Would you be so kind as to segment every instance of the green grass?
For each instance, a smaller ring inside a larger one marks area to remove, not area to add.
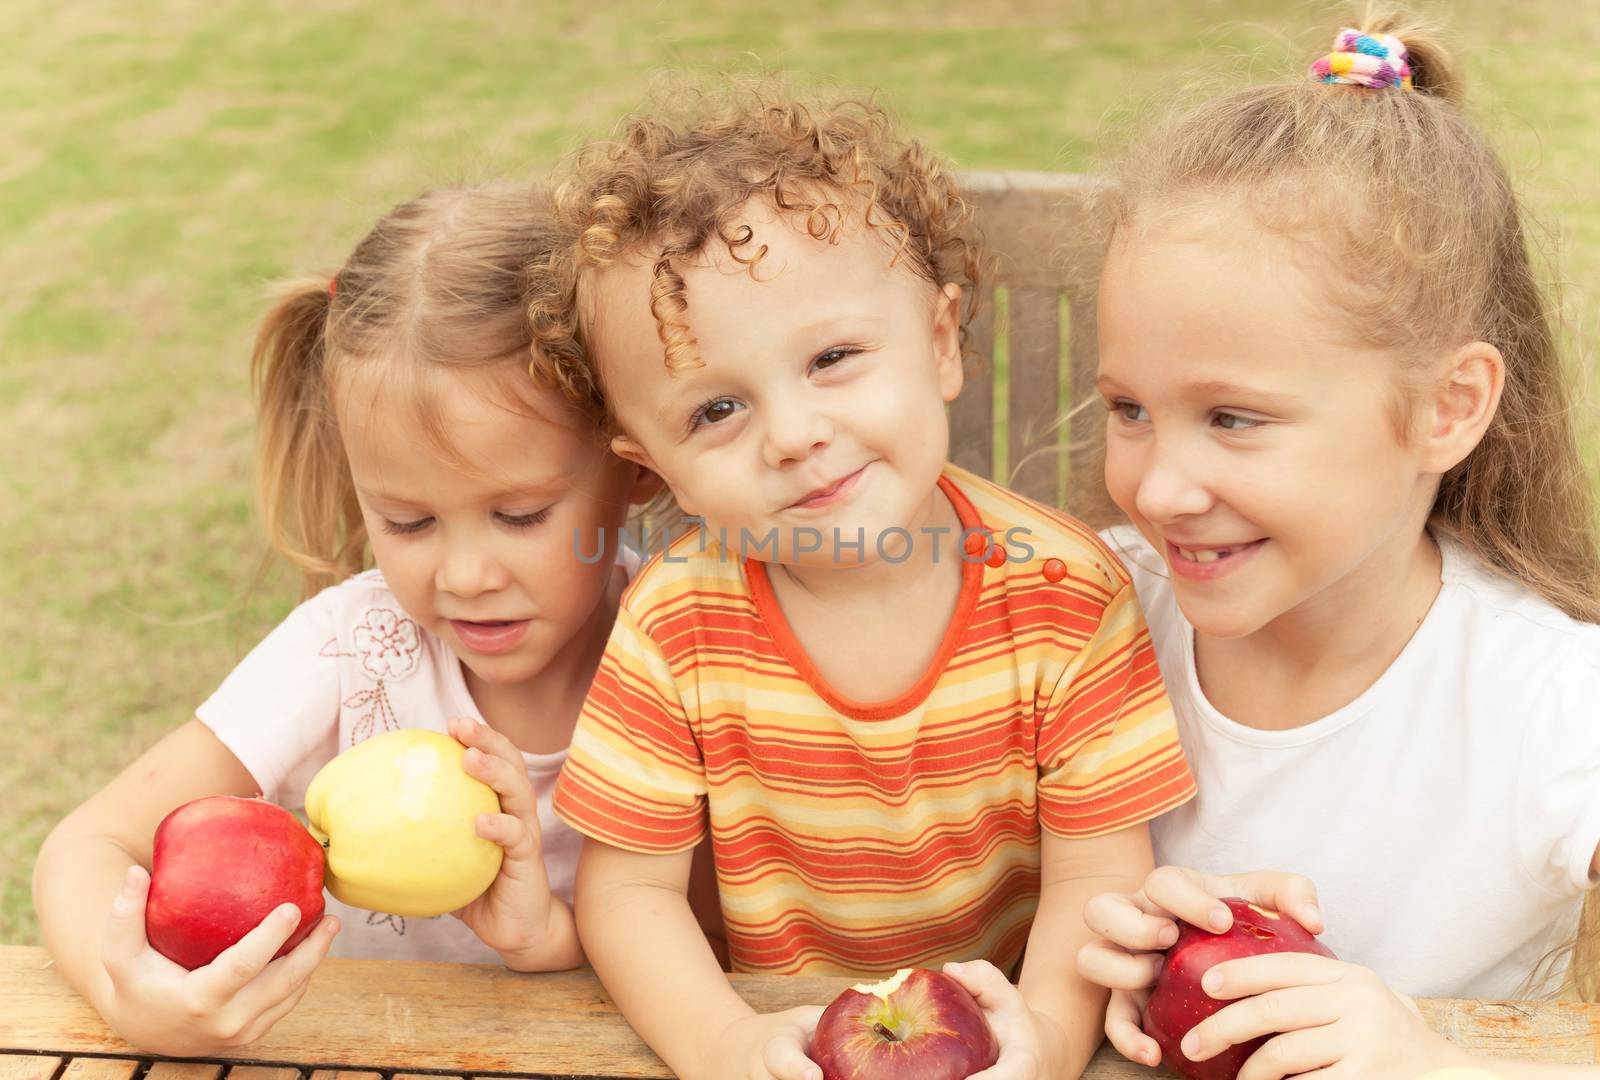
[[[285,273],[333,268],[383,208],[428,184],[494,176],[533,177],[659,85],[658,73],[779,68],[841,88],[879,87],[909,128],[965,167],[1089,170],[1109,133],[1155,95],[1196,75],[1229,70],[1267,76],[1310,58],[1339,21],[1326,7],[1252,1],[1002,0],[977,6],[833,0],[691,0],[671,5],[343,0],[336,3],[0,3],[11,44],[0,74],[0,424],[0,720],[13,748],[0,762],[0,941],[37,941],[27,881],[35,850],[54,821],[162,732],[183,721],[292,600],[286,574],[248,590],[262,546],[249,517],[247,486],[251,431],[245,356],[266,283]],[[1600,158],[1600,11],[1564,0],[1462,0],[1453,9],[1479,115],[1496,135],[1536,215],[1555,228],[1573,321],[1567,336],[1592,359],[1600,278],[1600,224],[1592,163]]]

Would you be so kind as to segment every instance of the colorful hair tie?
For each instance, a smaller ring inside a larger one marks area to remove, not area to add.
[[[337,276],[330,278],[327,291],[331,297],[337,294]]]
[[[1398,38],[1385,34],[1366,34],[1358,30],[1346,28],[1337,35],[1332,53],[1314,62],[1310,69],[1312,77],[1323,83],[1362,85],[1373,88],[1397,87],[1408,90],[1413,88],[1407,49]]]

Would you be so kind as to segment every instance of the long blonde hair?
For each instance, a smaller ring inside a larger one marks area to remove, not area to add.
[[[1357,30],[1398,37],[1408,51],[1414,91],[1322,84],[1303,74],[1282,83],[1253,87],[1179,109],[1148,130],[1124,159],[1113,203],[1113,229],[1129,228],[1145,214],[1196,196],[1245,193],[1262,223],[1288,231],[1316,230],[1333,292],[1356,334],[1416,358],[1476,339],[1496,345],[1505,360],[1505,387],[1499,410],[1480,444],[1440,481],[1428,527],[1461,542],[1492,569],[1524,585],[1577,620],[1600,624],[1600,556],[1593,493],[1577,446],[1574,398],[1553,330],[1551,313],[1530,259],[1521,210],[1500,159],[1461,111],[1462,75],[1434,29],[1402,13],[1368,8]],[[1576,987],[1589,1000],[1600,990],[1600,895],[1590,893],[1569,971]]]
[[[528,269],[540,261],[552,237],[546,193],[529,187],[483,185],[433,190],[397,206],[379,220],[336,273],[287,282],[259,328],[252,359],[252,379],[258,400],[257,501],[273,549],[299,567],[305,596],[364,568],[367,538],[331,400],[336,374],[348,365],[382,361],[385,399],[410,400],[424,435],[449,454],[449,439],[427,388],[443,372],[503,367],[527,380],[531,338],[524,307]]]

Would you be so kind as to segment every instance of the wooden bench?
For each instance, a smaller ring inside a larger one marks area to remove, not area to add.
[[[330,959],[317,971],[301,1004],[263,1039],[240,1050],[199,1060],[177,1061],[141,1053],[118,1038],[52,969],[42,948],[0,946],[0,1080],[223,1080],[323,1080],[410,1080],[418,1074],[454,1077],[538,1077],[553,1080],[667,1079],[672,1075],[636,1037],[590,972],[518,974],[496,966]],[[1430,1024],[1455,1042],[1484,1054],[1559,1063],[1600,1064],[1600,1005],[1436,1000],[1421,1002]],[[849,979],[734,975],[734,986],[753,1007],[766,1011],[829,1001]],[[1091,1080],[1146,1080],[1157,1075],[1102,1048],[1084,1075]]]
[[[1096,524],[1102,523],[1105,502],[1093,447],[1104,413],[1093,406],[1096,359],[1094,288],[1104,233],[1095,197],[1105,189],[1102,181],[1070,174],[1015,172],[969,172],[962,176],[963,192],[973,205],[996,271],[980,297],[969,346],[987,366],[967,383],[950,409],[952,461],[1049,505],[1063,506]]]

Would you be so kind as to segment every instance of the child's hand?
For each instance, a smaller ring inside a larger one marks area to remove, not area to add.
[[[822,1069],[807,1056],[806,1050],[822,1012],[822,1006],[803,1006],[779,1012],[745,1017],[728,1027],[718,1041],[716,1057],[706,1075],[729,1080],[822,1080]]]
[[[1064,1037],[1058,1026],[1030,1009],[1020,990],[989,961],[980,960],[963,963],[946,963],[942,970],[973,994],[999,1044],[999,1056],[995,1065],[972,1075],[971,1080],[1040,1080],[1057,1076],[1062,1067],[1057,1058],[1065,1050]]]
[[[298,909],[289,903],[269,913],[256,928],[205,966],[188,971],[150,947],[145,932],[145,911],[150,879],[142,867],[131,866],[122,889],[113,900],[100,959],[109,978],[94,1003],[113,1030],[142,1049],[170,1056],[201,1056],[256,1041],[297,1004],[306,991],[311,975],[326,954],[339,925],[334,917],[325,918],[296,948],[278,960],[272,957],[294,931],[301,917]]]
[[[1303,876],[1270,871],[1228,876],[1208,875],[1181,867],[1163,866],[1151,871],[1139,893],[1127,894],[1104,893],[1089,899],[1084,908],[1085,924],[1102,938],[1083,947],[1077,959],[1078,972],[1085,978],[1112,991],[1106,1012],[1105,1033],[1110,1044],[1128,1060],[1154,1066],[1160,1062],[1160,1047],[1142,1031],[1142,1012],[1162,963],[1162,954],[1178,937],[1177,919],[1222,932],[1231,926],[1232,915],[1220,898],[1234,895],[1290,915],[1313,934],[1324,929],[1317,907],[1315,886]]]
[[[1391,990],[1368,968],[1312,954],[1279,953],[1238,959],[1217,964],[1203,976],[1202,987],[1215,999],[1240,999],[1196,1025],[1185,1037],[1182,1049],[1193,1061],[1209,1058],[1234,1045],[1277,1032],[1251,1056],[1239,1073],[1239,1080],[1271,1080],[1316,1071],[1371,1080],[1409,1080],[1433,1069],[1472,1063],[1468,1055],[1429,1028],[1410,998]]]
[[[477,835],[500,845],[505,851],[499,873],[484,894],[454,913],[487,945],[499,952],[510,967],[527,970],[545,966],[538,958],[564,952],[550,939],[553,924],[570,933],[571,917],[552,919],[552,906],[565,907],[552,896],[544,863],[535,797],[522,754],[505,735],[471,718],[455,718],[449,724],[449,734],[467,747],[462,764],[467,773],[491,787],[500,799],[501,813],[479,815],[476,824]]]

